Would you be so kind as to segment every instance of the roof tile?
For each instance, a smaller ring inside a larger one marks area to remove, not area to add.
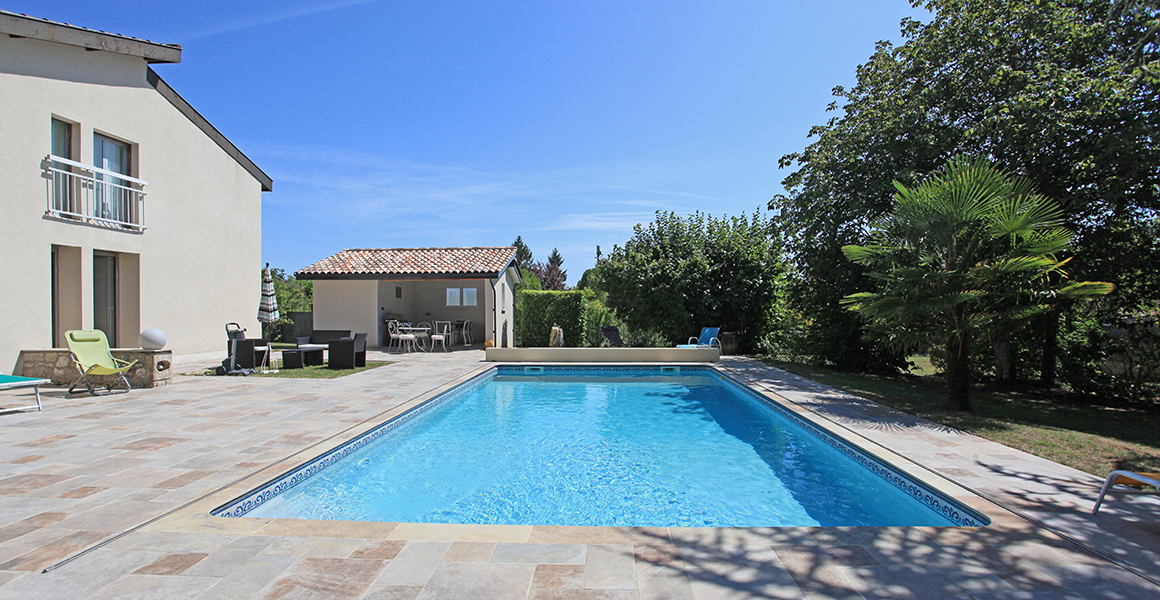
[[[504,247],[433,248],[353,249],[345,250],[297,271],[295,275],[304,279],[311,279],[315,276],[331,277],[345,275],[357,276],[444,275],[497,274],[515,258],[515,247]]]

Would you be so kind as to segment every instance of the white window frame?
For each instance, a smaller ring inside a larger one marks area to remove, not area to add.
[[[446,289],[446,306],[461,306],[461,288],[450,288],[450,287]]]

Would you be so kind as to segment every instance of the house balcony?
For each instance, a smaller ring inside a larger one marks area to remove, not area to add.
[[[59,219],[86,223],[102,227],[140,232],[146,230],[144,209],[145,187],[149,183],[118,173],[49,154],[42,164],[47,185],[47,205],[46,216]]]

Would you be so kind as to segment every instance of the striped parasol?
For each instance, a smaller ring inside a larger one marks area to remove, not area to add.
[[[268,262],[263,273],[262,295],[257,318],[261,323],[272,323],[279,319],[279,314],[273,279]]]

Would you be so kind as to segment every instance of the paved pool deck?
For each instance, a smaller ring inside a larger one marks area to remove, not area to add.
[[[725,357],[719,367],[794,410],[847,435],[872,452],[898,454],[914,462],[909,468],[951,490],[993,521],[983,528],[601,528],[433,525],[210,517],[209,509],[285,469],[432,394],[489,367],[480,349],[391,357],[395,364],[335,380],[177,376],[171,386],[110,397],[70,396],[51,388],[44,391],[44,411],[0,415],[0,599],[111,598],[577,599],[904,598],[1042,599],[1055,598],[1160,599],[1160,552],[1160,500],[1143,496],[1116,496],[1095,517],[1088,513],[1101,481],[1096,477],[901,413],[744,358]],[[0,406],[26,399],[5,393]],[[46,574],[40,571],[71,557],[77,557]]]

